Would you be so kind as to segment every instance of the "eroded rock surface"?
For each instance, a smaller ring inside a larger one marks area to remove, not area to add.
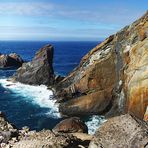
[[[0,54],[0,68],[17,68],[21,66],[22,66],[22,65],[24,62],[22,58],[18,55],[16,53],[12,53],[8,55]]]
[[[89,148],[143,148],[148,146],[148,126],[142,122],[138,121],[138,119],[136,120],[131,116],[127,114],[126,115],[122,115],[117,117],[114,117],[110,119],[106,122],[102,124],[95,134],[93,139],[90,143]]]
[[[57,98],[59,98],[60,106],[60,112],[64,114],[73,116],[74,115],[103,114],[107,113],[108,116],[113,116],[122,113],[126,111],[132,113],[143,120],[145,112],[148,105],[148,43],[148,11],[145,15],[131,25],[127,26],[120,31],[113,35],[108,38],[103,42],[90,51],[88,54],[83,57],[78,67],[72,72],[56,86],[57,94]]]
[[[40,84],[48,85],[52,85],[54,81],[54,72],[52,64],[53,64],[53,54],[54,50],[52,46],[50,45],[46,45],[37,52],[35,56],[31,62],[25,63],[17,70],[17,72],[13,78],[16,81],[18,81],[22,83],[34,85],[42,85]]]
[[[72,117],[67,119],[66,119],[62,121],[53,128],[53,131],[56,132],[71,133],[75,133],[77,132],[80,133],[78,132],[83,133],[88,133],[88,129],[86,125],[83,121],[79,120],[81,119],[77,117]]]

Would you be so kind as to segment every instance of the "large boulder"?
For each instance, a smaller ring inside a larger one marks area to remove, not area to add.
[[[67,119],[66,119],[57,124],[53,129],[54,132],[58,132],[69,133],[77,133],[75,132],[80,133],[88,133],[88,129],[86,125],[83,121],[79,120],[81,119],[77,117],[72,117]]]
[[[22,83],[34,85],[42,85],[40,84],[48,85],[52,85],[54,81],[54,77],[53,62],[53,54],[54,50],[52,45],[46,45],[38,51],[35,55],[35,56],[31,62],[25,63],[18,69],[14,77],[12,78],[16,81],[18,81]]]
[[[102,124],[95,134],[93,139],[90,143],[89,148],[103,148],[101,147],[108,148],[142,148],[147,147],[148,141],[148,128],[146,124],[137,120],[136,120],[131,116],[127,114],[125,115],[123,115],[109,119],[108,121]]]
[[[22,65],[24,62],[22,58],[18,55],[16,53],[12,53],[8,55],[0,54],[0,68],[15,68],[16,67],[17,68],[21,66],[22,66]]]
[[[148,70],[148,37],[148,20],[148,11],[144,16],[139,19],[129,26],[127,26],[120,31],[113,35],[108,38],[100,44],[94,48],[87,54],[83,57],[78,67],[73,70],[68,76],[58,83],[56,87],[57,93],[57,97],[60,103],[59,109],[62,114],[71,115],[71,116],[76,115],[101,114],[105,114],[108,116],[113,116],[125,112],[129,112],[133,114],[142,119],[143,119],[146,109],[148,105],[148,76],[147,78]]]

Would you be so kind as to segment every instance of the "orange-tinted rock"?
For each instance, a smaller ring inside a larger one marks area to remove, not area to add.
[[[148,106],[144,115],[144,121],[147,121],[148,123]]]
[[[100,114],[104,113],[109,110],[114,114],[113,112],[121,113],[126,111],[131,113],[142,119],[143,119],[146,108],[148,105],[148,40],[148,11],[146,14],[129,26],[127,26],[115,34],[111,36],[91,50],[90,52],[83,57],[78,67],[72,72],[56,86],[57,95],[60,99],[60,109],[61,113],[69,115],[94,114]]]

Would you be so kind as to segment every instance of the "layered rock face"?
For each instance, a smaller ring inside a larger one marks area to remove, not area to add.
[[[31,62],[25,63],[18,69],[14,77],[12,78],[16,81],[18,81],[22,83],[34,85],[42,85],[40,84],[48,85],[52,85],[54,81],[54,72],[52,64],[53,62],[53,54],[54,50],[52,46],[50,45],[46,45],[46,46],[42,48],[37,52],[35,56]]]
[[[0,68],[9,68],[18,67],[22,66],[22,65],[24,62],[22,58],[18,55],[16,53],[12,53],[8,55],[0,54]]]
[[[94,136],[93,140],[90,143],[89,148],[106,148],[110,147],[117,148],[143,148],[148,146],[148,126],[142,122],[135,118],[135,119],[131,116],[127,114],[126,115],[122,115],[117,117],[114,117],[110,119],[102,125],[101,126],[97,131]]]
[[[76,115],[101,114],[110,111],[108,114],[112,115],[126,111],[132,113],[138,117],[143,119],[148,103],[148,43],[148,11],[144,16],[139,19],[129,26],[127,26],[120,31],[113,35],[108,38],[103,42],[90,51],[88,54],[83,57],[78,67],[72,72],[63,80],[57,85],[56,90],[58,91],[57,95],[59,99],[60,105],[60,110],[63,114],[70,115]]]

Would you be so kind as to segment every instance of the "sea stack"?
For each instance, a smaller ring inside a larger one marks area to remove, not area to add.
[[[124,112],[128,112],[142,119],[143,119],[148,105],[148,40],[148,11],[146,14],[132,24],[124,28],[115,34],[109,37],[104,41],[100,44],[94,48],[87,54],[83,57],[78,67],[73,71],[63,80],[58,84],[56,88],[58,97],[60,101],[60,112],[70,116],[77,115],[100,114],[105,114],[109,116],[113,116]]]
[[[35,56],[31,62],[25,63],[18,69],[16,73],[13,77],[14,80],[23,83],[33,85],[42,85],[40,84],[47,85],[52,85],[54,82],[54,77],[53,62],[53,56],[54,50],[52,45],[46,45],[38,51],[35,55]]]
[[[8,55],[5,55],[0,53],[0,68],[4,69],[5,68],[17,68],[21,66],[22,66],[22,65],[24,62],[22,58],[17,54],[16,53],[12,53]]]

